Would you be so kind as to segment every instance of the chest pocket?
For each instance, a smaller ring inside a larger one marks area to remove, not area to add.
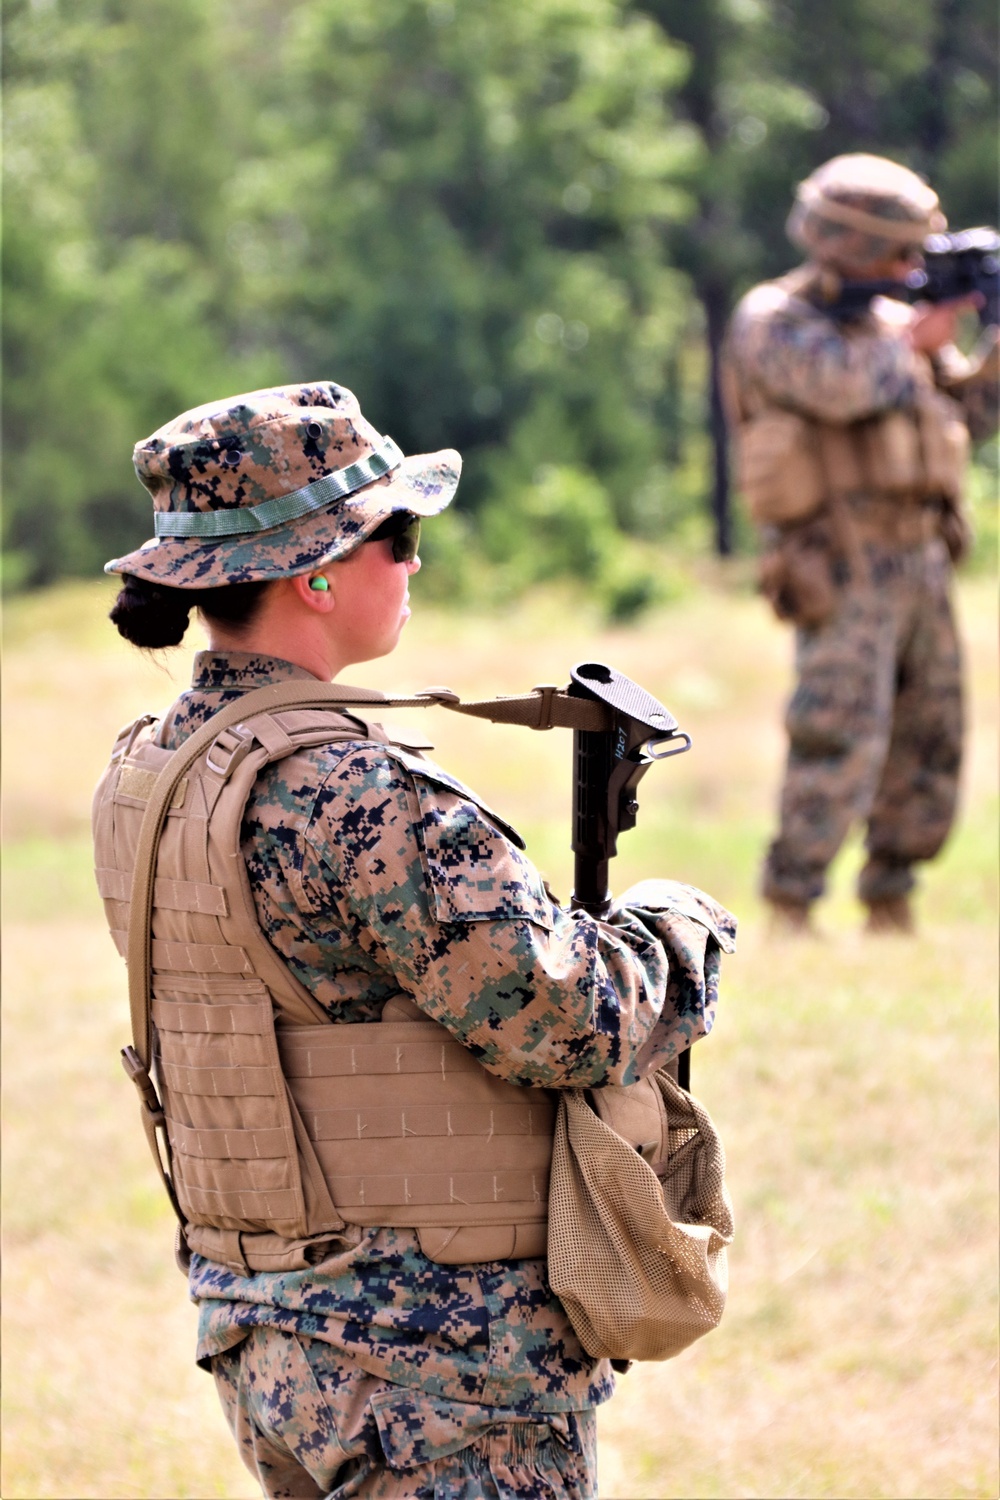
[[[523,919],[550,930],[553,925],[551,907],[538,872],[521,852],[524,846],[520,835],[465,787],[430,763],[397,750],[392,753],[411,775],[416,792],[425,865],[435,918],[441,922]]]

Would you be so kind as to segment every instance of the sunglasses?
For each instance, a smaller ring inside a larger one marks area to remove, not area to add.
[[[392,514],[376,528],[366,540],[371,541],[391,539],[393,560],[397,563],[412,561],[417,555],[421,526],[421,517],[409,512],[401,511]]]

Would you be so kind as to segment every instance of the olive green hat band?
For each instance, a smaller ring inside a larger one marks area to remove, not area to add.
[[[154,526],[157,537],[191,537],[204,540],[265,531],[297,520],[313,512],[319,511],[379,479],[399,466],[404,455],[390,436],[384,436],[371,453],[342,469],[334,471],[299,489],[251,507],[235,506],[209,511],[155,512]]]

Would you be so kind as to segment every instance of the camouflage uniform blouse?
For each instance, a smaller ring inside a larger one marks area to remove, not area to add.
[[[913,352],[906,332],[914,317],[913,307],[879,296],[866,313],[843,323],[835,321],[810,297],[815,268],[808,265],[751,289],[736,306],[727,336],[726,360],[735,376],[741,401],[751,415],[762,405],[774,404],[830,424],[847,424],[896,409],[913,409],[918,378],[929,357]],[[996,431],[997,377],[996,329],[986,332],[972,358],[967,358],[953,345],[947,345],[928,360],[936,384],[961,403],[973,439],[979,441]]]
[[[664,912],[622,907],[609,924],[566,913],[548,899],[537,872],[464,788],[433,764],[369,741],[303,750],[265,769],[246,808],[242,844],[262,928],[295,974],[337,1022],[377,1021],[388,996],[404,991],[498,1075],[521,1085],[558,1086],[629,1082],[655,1068],[711,1027],[716,995],[719,939],[729,948],[733,919],[698,893],[676,886],[679,905],[701,914],[701,921],[673,913],[670,958],[656,935]],[[448,1267],[426,1259],[412,1229],[348,1230],[341,1250],[309,1270],[242,1276],[195,1255],[190,1272],[190,1292],[200,1307],[198,1363],[240,1343],[252,1326],[265,1325],[321,1339],[371,1375],[440,1399],[529,1412],[573,1411],[602,1402],[613,1390],[609,1367],[585,1354],[546,1279],[542,1259]],[[196,658],[193,685],[166,714],[162,742],[172,748],[234,696],[270,681],[310,676],[290,663],[256,655],[203,653]]]

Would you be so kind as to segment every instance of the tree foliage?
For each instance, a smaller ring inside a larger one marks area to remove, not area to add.
[[[955,223],[993,217],[996,19],[979,0],[641,0],[73,0],[5,0],[5,565],[8,581],[38,583],[68,573],[89,573],[148,532],[148,507],[130,469],[131,444],[182,409],[228,393],[285,380],[334,378],[355,388],[369,417],[410,451],[458,446],[467,464],[456,510],[427,531],[454,561],[473,545],[514,585],[561,570],[587,573],[625,600],[649,597],[623,533],[644,539],[689,532],[712,487],[698,372],[738,291],[790,261],[781,231],[793,183],[835,150],[879,148],[931,174]]]
[[[288,379],[334,377],[356,389],[369,416],[411,452],[457,445],[468,459],[461,502],[469,514],[491,503],[515,506],[552,463],[578,469],[606,507],[609,532],[631,521],[630,505],[661,453],[655,406],[682,311],[684,289],[659,254],[656,230],[689,209],[678,180],[690,169],[691,133],[672,123],[664,102],[684,67],[677,49],[612,0],[511,0],[502,6],[429,0],[315,0],[229,11],[219,0],[144,0],[127,6],[86,0],[70,25],[56,7],[8,6],[8,246],[8,548],[30,582],[97,567],[110,550],[136,543],[149,522],[127,465],[132,442],[181,409],[230,390]],[[59,439],[46,429],[58,410]]]

